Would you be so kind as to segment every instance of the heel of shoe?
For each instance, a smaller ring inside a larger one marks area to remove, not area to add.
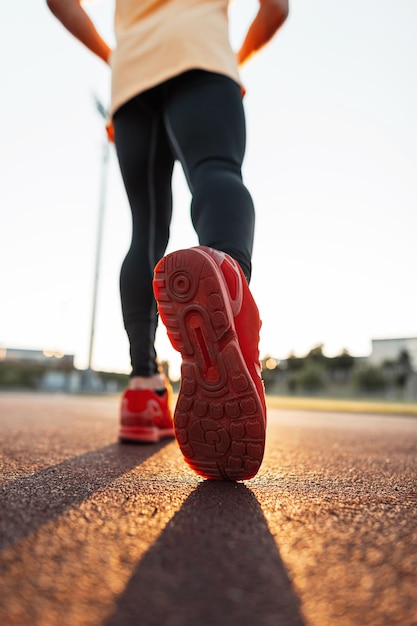
[[[175,436],[170,403],[171,398],[169,389],[161,398],[157,393],[150,389],[126,389],[121,399],[120,412],[120,421],[118,437],[120,443],[136,443],[158,442],[160,439]]]

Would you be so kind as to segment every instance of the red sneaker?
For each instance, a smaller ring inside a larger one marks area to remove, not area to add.
[[[262,461],[265,443],[266,413],[263,384],[261,379],[258,348],[260,324],[259,313],[244,276],[237,262],[224,253],[204,247],[197,247],[172,253],[163,258],[155,267],[154,290],[161,318],[165,325],[173,347],[182,354],[181,385],[174,416],[174,424],[177,439],[185,459],[192,469],[205,478],[235,480],[250,479],[257,473]]]
[[[121,413],[119,433],[119,442],[157,442],[163,438],[175,436],[172,419],[171,404],[171,388],[167,388],[162,395],[150,389],[126,389],[122,397],[121,404]]]

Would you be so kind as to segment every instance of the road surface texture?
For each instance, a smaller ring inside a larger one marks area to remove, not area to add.
[[[118,398],[0,393],[1,472],[0,505],[0,623],[4,626],[322,626],[417,626],[417,418],[407,417],[273,410],[269,412],[268,441],[263,467],[255,479],[242,483],[203,481],[185,466],[175,440],[155,445],[120,445],[116,441]]]

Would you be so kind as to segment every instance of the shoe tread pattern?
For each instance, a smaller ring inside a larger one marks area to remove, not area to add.
[[[242,356],[234,328],[233,316],[223,289],[219,269],[211,259],[192,250],[186,250],[166,256],[157,267],[154,284],[160,313],[172,344],[182,354],[181,379],[180,393],[174,415],[174,422],[177,439],[186,461],[194,471],[207,478],[223,480],[241,480],[250,478],[256,474],[262,461],[265,435],[264,417],[258,394]]]

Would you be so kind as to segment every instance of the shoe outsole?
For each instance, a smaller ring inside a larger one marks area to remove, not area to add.
[[[176,437],[173,429],[162,429],[155,427],[121,427],[119,430],[118,439],[120,443],[156,443],[163,439]]]
[[[243,480],[251,478],[257,473],[262,461],[265,442],[265,419],[259,396],[241,352],[234,325],[230,302],[221,272],[211,257],[200,249],[196,248],[173,253],[163,258],[155,268],[154,289],[160,315],[165,325],[173,347],[182,354],[180,391],[174,415],[174,426],[177,440],[186,461],[194,471],[205,478],[221,480]]]

